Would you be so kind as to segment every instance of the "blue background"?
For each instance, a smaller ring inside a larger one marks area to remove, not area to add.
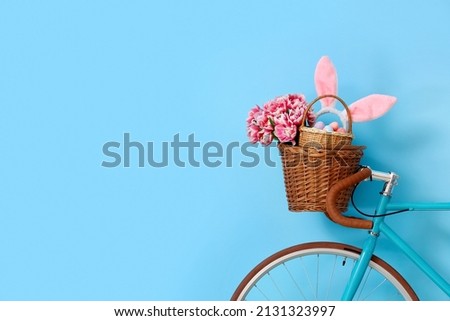
[[[316,63],[322,55],[329,55],[339,72],[339,95],[349,103],[374,92],[397,96],[398,104],[381,119],[354,125],[355,143],[368,146],[363,162],[377,169],[397,172],[402,176],[395,195],[398,200],[450,201],[448,185],[450,97],[450,5],[448,1],[350,1],[166,1],[0,1],[0,131],[1,156],[0,249],[0,300],[228,300],[240,280],[257,263],[275,251],[297,243],[316,240],[346,241],[359,247],[367,232],[338,227],[319,214],[296,214],[288,212],[280,164],[273,149],[274,168],[262,163],[250,169],[239,164],[250,159],[234,148],[229,168],[223,155],[221,167],[176,167],[172,155],[166,168],[139,167],[136,149],[132,150],[131,167],[102,168],[102,161],[113,161],[102,153],[103,144],[112,140],[123,144],[124,132],[139,143],[154,142],[156,151],[177,134],[185,142],[191,133],[202,146],[213,140],[225,147],[232,142],[246,143],[245,121],[249,108],[283,94],[301,92],[311,99],[315,97],[313,78]],[[450,265],[448,257],[450,226],[448,212],[399,215],[388,220],[448,280]],[[395,266],[406,277],[425,301],[449,299],[381,238],[378,253]],[[196,160],[201,161],[202,148],[195,149]],[[179,156],[188,162],[186,150]],[[262,147],[255,149],[262,156]]]

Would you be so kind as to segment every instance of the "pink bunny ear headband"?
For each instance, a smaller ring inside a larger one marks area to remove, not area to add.
[[[353,122],[363,122],[372,120],[378,118],[383,115],[394,105],[397,100],[396,97],[378,94],[373,94],[362,98],[348,106],[350,111],[351,117]],[[331,61],[327,56],[323,56],[319,61],[316,67],[314,79],[316,89],[318,96],[329,95],[333,95],[337,96],[337,73],[335,68]],[[325,113],[332,113],[339,116],[345,128],[348,128],[348,116],[345,109],[341,111],[335,108],[335,99],[331,97],[321,99],[322,108],[316,113],[317,117]]]

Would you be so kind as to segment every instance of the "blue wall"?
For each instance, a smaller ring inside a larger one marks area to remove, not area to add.
[[[323,54],[331,57],[339,73],[339,93],[348,103],[374,92],[397,96],[398,104],[380,120],[355,125],[356,143],[369,146],[363,161],[376,169],[399,172],[401,179],[395,195],[398,200],[450,200],[449,182],[450,56],[450,3],[446,1],[325,1],[196,1],[1,1],[0,6],[0,141],[2,147],[0,195],[0,299],[32,300],[227,300],[248,270],[277,249],[305,241],[324,240],[347,242],[360,246],[367,232],[338,227],[319,214],[294,214],[287,211],[280,163],[273,168],[261,162],[250,169],[239,164],[250,159],[234,148],[230,155],[211,159],[223,162],[217,167],[176,166],[172,148],[168,166],[159,169],[146,165],[140,169],[137,146],[131,149],[130,167],[105,168],[101,162],[114,160],[102,153],[103,144],[112,141],[123,143],[126,132],[134,142],[153,142],[157,161],[164,142],[172,142],[176,133],[183,142],[192,134],[201,145],[216,141],[225,147],[234,142],[240,146],[246,142],[245,121],[249,108],[281,94],[300,92],[314,99],[313,75],[316,62]],[[449,279],[450,261],[448,257],[450,218],[448,213],[421,213],[395,216],[388,221],[440,272]],[[448,299],[381,238],[379,253],[402,272],[425,300]],[[198,162],[204,156],[201,146],[192,155]],[[186,148],[178,157],[188,162]]]

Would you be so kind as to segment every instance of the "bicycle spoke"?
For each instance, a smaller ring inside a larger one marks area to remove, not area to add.
[[[371,295],[387,281],[386,277],[385,279],[380,282],[373,290],[362,299],[364,301]]]
[[[316,276],[317,274],[316,281],[316,294],[315,296],[317,300],[318,297],[319,285],[319,281],[320,275],[319,277],[320,265],[320,257],[318,253],[317,255],[317,265]]]
[[[312,293],[314,293],[314,288],[311,282],[311,279],[307,270],[306,271],[306,267],[303,261],[303,259],[301,256],[300,261],[303,268],[303,270],[308,282],[308,284]],[[317,297],[316,298],[317,300]]]
[[[279,287],[274,279],[270,273],[267,273],[267,274],[271,280],[274,286],[275,287],[282,298],[285,299],[285,297]]]
[[[338,258],[338,257],[336,254],[334,257],[334,262],[333,267],[331,271],[331,273],[328,284],[328,288],[326,294],[326,299],[328,300],[331,287],[332,284],[334,279],[335,269],[336,271],[336,266]]]
[[[295,287],[296,287],[303,298],[305,301],[306,299],[306,297],[301,289],[299,285],[288,268],[287,267],[285,263],[283,263],[283,265],[285,268],[291,279],[294,283]]]
[[[259,292],[260,293],[264,296],[267,301],[271,301],[270,300],[266,295],[257,285],[256,283],[253,287],[257,289]]]

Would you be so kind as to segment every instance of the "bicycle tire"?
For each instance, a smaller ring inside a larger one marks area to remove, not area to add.
[[[231,297],[232,301],[257,300],[272,300],[276,301],[293,300],[306,300],[335,301],[340,300],[352,268],[347,262],[356,262],[361,252],[359,248],[341,243],[329,242],[314,242],[296,245],[277,252],[260,263],[243,279]],[[420,300],[415,292],[399,272],[383,260],[374,255],[371,259],[369,266],[359,288],[353,300],[367,300],[371,301],[382,300]],[[325,266],[326,262],[333,263],[332,268]],[[312,269],[313,273],[309,273],[308,268]],[[329,284],[318,284],[323,281]],[[311,283],[316,280],[316,285]]]

